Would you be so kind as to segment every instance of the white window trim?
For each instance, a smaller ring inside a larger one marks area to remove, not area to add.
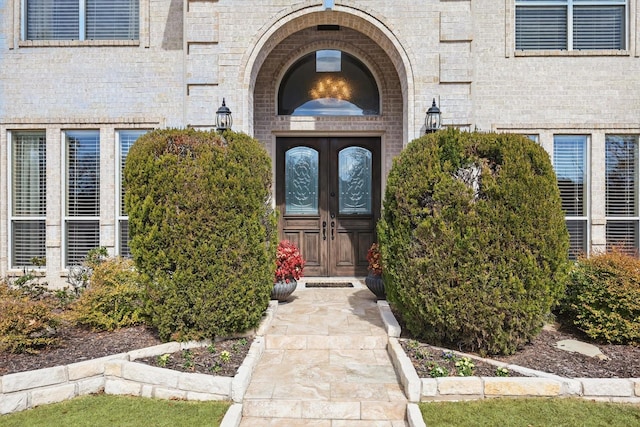
[[[621,221],[634,222],[638,223],[638,233],[636,237],[635,248],[640,249],[640,157],[635,167],[637,168],[635,178],[639,181],[636,187],[636,203],[639,204],[636,208],[636,215],[630,216],[612,216],[606,215],[606,209],[605,212],[605,221]],[[638,154],[640,155],[640,136],[635,134],[613,133],[609,132],[605,134],[605,151],[606,149],[606,139],[607,135],[618,136],[624,135],[629,136],[635,136],[638,146]],[[605,182],[605,201],[606,199],[606,184]],[[608,248],[609,243],[607,240],[606,244]]]
[[[546,0],[521,2],[518,0],[512,1],[506,0],[508,4],[507,11],[511,5],[510,21],[514,27],[511,31],[507,25],[506,39],[511,41],[507,45],[511,45],[514,52],[514,56],[630,56],[633,43],[631,39],[632,29],[635,25],[631,20],[631,7],[636,4],[627,0],[619,0],[595,2],[587,0],[563,0],[567,3],[560,4],[556,1],[544,1]],[[621,6],[625,6],[625,22],[624,49],[616,49],[612,50],[600,49],[593,49],[573,50],[573,12],[574,6],[602,6],[600,5]],[[567,13],[567,50],[551,49],[542,49],[518,50],[515,46],[516,33],[517,29],[516,22],[516,10],[518,6],[564,6],[565,4],[568,8]],[[509,57],[509,50],[508,46],[504,56]]]
[[[20,1],[19,11],[19,33],[18,44],[20,47],[59,46],[139,46],[144,38],[144,47],[149,47],[149,33],[148,29],[149,17],[150,0],[139,0],[138,5],[138,35],[137,39],[128,40],[118,39],[111,40],[107,39],[91,40],[86,39],[86,0],[79,0],[79,32],[77,40],[31,40],[27,39],[27,0],[17,0]]]
[[[68,262],[68,223],[72,221],[83,222],[97,222],[99,229],[102,219],[100,215],[95,216],[70,216],[66,213],[69,200],[68,195],[68,175],[69,169],[68,156],[67,133],[76,131],[89,132],[97,132],[100,140],[99,145],[100,153],[97,164],[101,164],[102,152],[102,132],[100,128],[69,128],[61,130],[61,140],[62,144],[61,155],[61,164],[63,167],[61,177],[61,205],[62,229],[61,258],[62,266],[65,270],[72,266]],[[102,180],[100,174],[98,187],[100,196],[102,190]]]
[[[555,136],[579,136],[585,138],[585,161],[586,169],[584,173],[585,185],[585,192],[584,209],[585,215],[579,216],[565,216],[565,221],[584,221],[586,225],[585,242],[586,254],[584,255],[589,256],[591,252],[591,218],[590,214],[591,210],[591,147],[591,135],[581,133],[577,134],[565,133],[553,133],[553,144],[552,151],[555,150]],[[555,171],[555,163],[552,152],[552,162]]]
[[[44,134],[46,139],[46,131],[39,129],[28,129],[17,131],[7,131],[7,163],[6,174],[7,192],[7,231],[7,253],[8,269],[11,271],[23,271],[24,267],[37,272],[45,272],[47,268],[46,264],[42,266],[12,266],[14,246],[12,241],[13,231],[13,225],[14,221],[45,221],[45,225],[47,217],[46,214],[42,216],[13,216],[13,155],[14,135],[17,133],[40,133]],[[45,174],[48,172],[45,167]]]

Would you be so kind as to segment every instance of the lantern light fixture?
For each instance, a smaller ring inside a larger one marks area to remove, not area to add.
[[[225,98],[223,98],[222,104],[216,112],[216,116],[215,120],[216,124],[216,128],[218,132],[222,133],[226,130],[230,130],[232,126],[232,115],[231,110],[227,107],[225,102]]]
[[[441,127],[441,112],[436,103],[436,102],[434,97],[431,107],[427,110],[425,120],[425,134],[432,133],[438,131]]]

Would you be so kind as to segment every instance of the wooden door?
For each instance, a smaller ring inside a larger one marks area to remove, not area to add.
[[[308,276],[342,276],[365,275],[367,271],[366,253],[370,246],[375,240],[375,226],[380,214],[380,138],[355,138],[278,138],[276,154],[276,200],[280,215],[279,226],[280,237],[292,241],[298,245],[307,263],[304,274]]]

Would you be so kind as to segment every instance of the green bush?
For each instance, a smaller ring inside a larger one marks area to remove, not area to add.
[[[52,312],[51,308],[42,301],[35,301],[23,296],[19,290],[11,289],[6,282],[0,281],[0,351],[6,351],[14,353],[37,353],[40,348],[56,344],[60,341],[55,336],[55,330],[59,323],[59,319]]]
[[[565,298],[562,304],[562,312],[568,315],[571,322],[591,338],[611,343],[630,344],[640,345],[640,260],[618,251],[579,259],[570,275]]]
[[[93,271],[88,288],[82,292],[77,300],[72,304],[70,316],[75,322],[92,327],[96,330],[106,330],[110,331],[120,328],[145,323],[143,296],[143,287],[133,261],[120,258],[112,258],[93,264]]]
[[[189,130],[162,130],[149,133],[140,138],[131,149],[125,167],[126,203],[131,237],[130,246],[133,257],[146,285],[146,302],[152,321],[163,339],[187,339],[210,338],[236,333],[257,326],[268,304],[274,276],[276,238],[275,217],[270,203],[272,174],[269,156],[259,142],[246,135],[227,131],[223,138],[215,132]]]
[[[523,136],[506,134],[463,133],[448,129],[412,141],[395,161],[388,177],[383,214],[378,229],[387,298],[399,312],[411,333],[433,343],[495,354],[510,354],[540,332],[545,317],[564,291],[567,268],[568,237],[555,176],[547,153],[538,145]]]

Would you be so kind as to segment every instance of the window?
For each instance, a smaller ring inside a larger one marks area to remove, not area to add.
[[[33,266],[33,258],[45,258],[45,242],[46,232],[45,228],[46,210],[46,140],[44,132],[16,132],[12,134],[11,165],[11,267],[16,268]]]
[[[123,130],[118,132],[119,144],[119,157],[120,161],[119,168],[120,172],[119,176],[120,180],[120,184],[118,218],[118,234],[119,238],[118,245],[118,253],[124,257],[131,257],[128,244],[129,240],[128,218],[125,211],[124,200],[125,191],[124,184],[124,176],[123,174],[126,158],[131,147],[138,138],[147,132],[146,130]]]
[[[582,135],[555,135],[554,139],[553,160],[562,202],[562,207],[565,212],[566,223],[570,236],[570,257],[574,259],[580,254],[588,252],[587,240],[587,137]]]
[[[516,50],[622,50],[626,48],[626,22],[627,0],[516,0]]]
[[[606,161],[606,214],[607,220],[606,229],[607,249],[615,247],[631,254],[637,254],[638,244],[638,223],[640,218],[638,212],[638,136],[624,135],[607,135],[605,141]]]
[[[369,69],[358,59],[344,52],[337,50],[319,50],[306,55],[300,59],[288,70],[283,79],[278,92],[278,115],[316,116],[351,116],[378,115],[380,111],[380,102],[377,84]]]
[[[27,40],[137,40],[139,36],[139,0],[23,0],[23,32],[22,39]]]
[[[81,264],[88,251],[99,246],[100,186],[100,144],[99,131],[69,131],[65,133],[66,153],[66,215],[65,219],[66,245],[65,265],[69,266]]]

